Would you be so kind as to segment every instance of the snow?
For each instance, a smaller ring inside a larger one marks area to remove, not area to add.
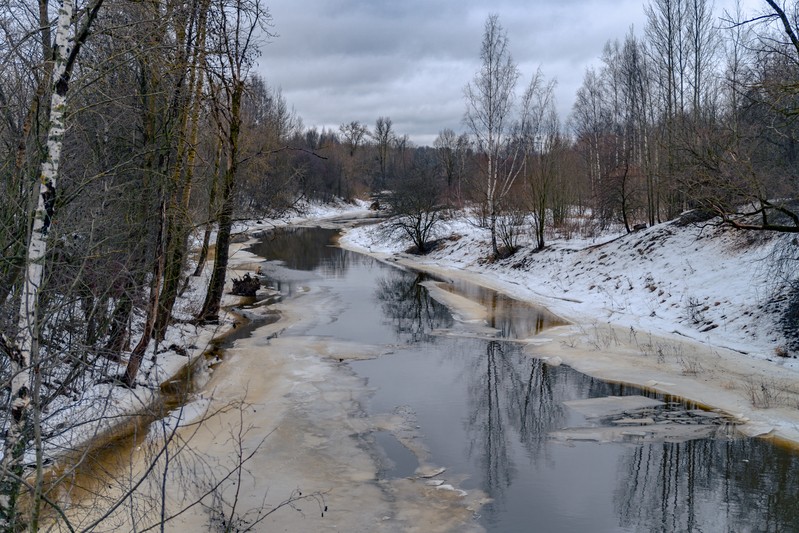
[[[292,212],[277,218],[266,218],[258,220],[250,220],[240,221],[233,225],[233,233],[246,232],[258,229],[268,229],[293,225],[302,225],[322,221],[342,218],[362,216],[368,212],[369,202],[364,200],[356,199],[350,202],[337,199],[332,202],[326,203],[302,201],[297,204]]]
[[[799,442],[798,402],[782,405],[757,409],[746,395],[746,377],[783,375],[787,381],[796,383],[796,361],[775,356],[775,349],[787,346],[777,324],[778,306],[767,305],[777,283],[768,270],[768,256],[783,237],[755,238],[728,230],[664,224],[628,235],[612,231],[589,238],[553,239],[543,252],[534,252],[529,244],[507,260],[487,261],[490,250],[487,232],[463,216],[448,219],[437,231],[444,245],[423,258],[405,253],[410,242],[386,239],[379,225],[352,227],[341,239],[342,245],[402,265],[424,268],[447,277],[463,277],[524,300],[542,304],[573,324],[550,329],[527,343],[531,354],[555,365],[563,363],[600,378],[633,383],[692,399],[733,413],[749,435],[774,434]],[[166,415],[159,431],[171,430],[203,418],[214,405],[242,396],[241,383],[230,378],[233,368],[255,378],[246,388],[248,424],[261,427],[270,434],[269,451],[255,455],[254,471],[270,472],[269,485],[253,492],[259,499],[267,488],[277,491],[316,479],[342,479],[347,488],[342,496],[331,495],[331,506],[341,510],[354,502],[374,501],[370,458],[347,446],[347,436],[365,431],[366,420],[350,416],[354,376],[335,371],[337,361],[370,357],[385,353],[385,348],[309,338],[264,335],[239,341],[225,364],[214,375],[213,389]],[[80,448],[86,441],[119,428],[119,423],[153,406],[160,387],[203,353],[213,338],[231,329],[237,317],[227,312],[213,328],[175,323],[162,346],[185,347],[188,357],[171,350],[146,355],[138,387],[132,391],[99,382],[85,390],[78,401],[65,398],[47,424],[72,428],[58,445],[65,449]],[[362,217],[368,212],[366,202],[333,206],[307,205],[302,216],[238,223],[235,231],[253,233],[264,227],[317,224],[336,219]],[[651,436],[648,429],[622,427],[614,428],[572,428],[554,436],[565,440],[599,440],[674,439],[686,435],[684,427]],[[471,326],[488,312],[482,306],[427,281],[427,289]],[[280,304],[283,320],[271,326],[276,332],[312,315],[326,316],[322,295],[310,294],[312,312],[302,307],[308,301]],[[177,317],[191,317],[203,300],[209,267],[201,278],[194,278],[174,309]],[[232,244],[229,279],[254,268],[261,261],[245,250],[247,243]],[[223,435],[228,421],[207,427],[195,442],[223,447],[214,453],[230,455]],[[432,483],[445,468],[422,465],[416,474]],[[467,496],[442,479],[434,481],[447,495]],[[328,439],[307,428],[306,416],[324,426]],[[225,292],[223,306],[233,306],[240,300]],[[279,424],[284,415],[300,420],[299,424]],[[427,497],[418,507],[428,512],[434,508]],[[97,424],[75,424],[78,415]],[[232,423],[241,423],[239,412],[231,411]],[[334,364],[320,363],[319,356],[329,357]],[[333,471],[321,471],[332,459]],[[702,436],[713,428],[697,427]]]
[[[391,256],[410,258],[416,263],[448,270],[479,274],[483,282],[516,298],[535,301],[570,321],[585,323],[603,322],[658,334],[678,334],[703,343],[743,352],[762,359],[778,360],[786,367],[798,369],[797,359],[777,357],[776,351],[787,350],[786,341],[778,328],[776,312],[765,310],[777,283],[768,269],[768,257],[784,237],[748,242],[751,236],[724,229],[665,223],[631,234],[607,235],[602,239],[555,239],[541,252],[534,252],[530,243],[508,259],[489,262],[490,244],[488,231],[472,224],[467,217],[456,217],[441,225],[436,237],[444,240],[444,246],[423,257],[411,256],[403,252],[411,246],[408,240],[385,240],[378,225],[350,229],[341,241],[342,245],[386,258]]]

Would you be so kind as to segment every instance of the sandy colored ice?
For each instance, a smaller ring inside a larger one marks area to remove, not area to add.
[[[147,495],[119,508],[97,531],[142,530],[157,524],[160,516],[160,482],[166,487],[165,516],[179,515],[167,522],[166,531],[203,531],[224,526],[221,518],[233,515],[245,526],[290,498],[296,499],[255,524],[254,531],[348,531],[391,532],[482,531],[473,518],[486,498],[479,490],[464,492],[457,489],[457,481],[441,475],[438,486],[430,485],[422,473],[444,469],[429,463],[415,425],[397,415],[369,417],[360,409],[367,387],[343,362],[379,356],[387,348],[298,335],[294,332],[316,321],[330,320],[336,301],[323,289],[306,288],[300,295],[283,303],[249,309],[250,315],[280,312],[280,321],[257,328],[249,338],[237,340],[196,398],[182,409],[183,416],[169,452],[175,455],[165,476],[162,464],[139,491]],[[389,430],[410,447],[420,459],[420,475],[406,479],[378,480],[378,458],[371,432]],[[104,502],[114,501],[152,462],[147,449],[156,449],[166,426],[154,424],[145,443],[134,448],[132,456],[123,460],[108,485]],[[70,514],[77,523],[89,524],[106,505],[85,497],[82,507],[77,500]],[[255,258],[236,245],[231,266],[233,277],[256,268]],[[216,484],[215,496],[206,496],[200,504],[185,508]],[[236,468],[246,458],[239,473]]]

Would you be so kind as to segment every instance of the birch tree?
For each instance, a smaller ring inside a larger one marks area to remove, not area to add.
[[[53,60],[50,94],[49,121],[46,144],[46,154],[42,163],[39,178],[34,185],[32,193],[37,200],[33,216],[33,225],[28,237],[25,275],[19,313],[17,343],[4,340],[0,347],[11,363],[10,418],[1,466],[2,480],[0,484],[0,530],[14,530],[20,527],[17,505],[17,497],[22,481],[23,466],[22,462],[28,446],[27,440],[33,436],[37,468],[32,489],[32,504],[29,527],[34,531],[38,528],[43,483],[41,417],[39,401],[41,388],[40,358],[40,322],[38,298],[44,281],[44,259],[47,247],[48,232],[54,216],[55,197],[59,174],[59,166],[66,128],[66,98],[72,73],[82,46],[88,37],[90,28],[102,6],[103,0],[93,0],[82,13],[76,33],[72,34],[76,6],[74,0],[61,0],[52,47]]]
[[[687,101],[690,97],[688,84],[691,77],[688,68],[690,56],[689,43],[687,34],[688,0],[653,0],[646,6],[647,24],[646,31],[649,44],[649,53],[656,72],[662,115],[661,125],[666,132],[663,136],[665,153],[664,178],[667,219],[682,211],[682,203],[678,189],[675,184],[679,163],[676,147],[678,138],[683,134],[684,121],[687,116]]]
[[[697,127],[701,127],[700,121],[705,123],[715,114],[716,88],[714,74],[720,39],[712,11],[712,3],[707,0],[690,0],[687,11],[687,18],[688,48],[690,55],[688,62],[690,74],[689,84],[691,92],[691,114],[693,122]]]
[[[659,211],[656,173],[653,153],[656,147],[652,139],[652,110],[650,84],[650,72],[643,43],[637,38],[631,29],[625,40],[619,60],[622,83],[623,109],[623,128],[625,155],[624,171],[626,181],[632,182],[630,187],[623,186],[619,195],[622,206],[622,219],[628,232],[632,229],[631,218],[635,216],[630,203],[641,203],[637,189],[646,189],[646,215],[649,225],[653,225],[659,218]],[[646,185],[641,185],[642,180]]]
[[[510,191],[520,169],[517,158],[519,148],[509,143],[514,119],[515,89],[520,73],[510,53],[507,34],[499,22],[498,14],[491,14],[485,23],[480,55],[482,65],[472,81],[464,89],[466,108],[464,122],[476,141],[476,148],[481,157],[483,188],[488,226],[490,230],[493,255],[499,255],[497,237],[497,219],[501,212],[501,201]]]
[[[0,196],[2,203],[0,210],[0,246],[4,250],[0,273],[0,305],[7,303],[24,271],[29,220],[27,176],[39,170],[39,127],[45,128],[40,119],[47,116],[49,103],[47,90],[50,86],[53,66],[51,25],[48,19],[47,0],[38,0],[38,10],[31,9],[30,2],[6,0],[1,7],[5,16],[0,16],[0,104],[2,118],[0,122],[0,136],[5,147],[0,165],[3,178],[0,182]]]
[[[609,112],[605,97],[605,89],[602,76],[593,68],[588,68],[585,73],[582,84],[577,93],[571,116],[571,122],[576,138],[578,148],[584,160],[592,198],[597,198],[599,185],[603,179],[603,156],[604,138],[609,128]]]

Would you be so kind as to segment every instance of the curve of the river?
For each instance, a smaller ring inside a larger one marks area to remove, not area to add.
[[[156,493],[167,496],[122,512],[118,523],[141,517],[140,527],[155,522],[154,512],[175,513],[199,494],[211,495],[170,522],[169,530],[203,530],[231,526],[259,531],[595,531],[799,531],[799,455],[761,440],[743,437],[725,416],[637,388],[603,382],[535,356],[535,336],[561,320],[545,311],[477,286],[434,278],[335,247],[335,229],[295,228],[270,233],[234,259],[264,275],[265,282],[284,293],[284,302],[247,311],[256,319],[280,311],[280,321],[261,324],[227,348],[224,360],[192,402],[180,409],[185,418],[175,440],[185,453],[151,483]]]

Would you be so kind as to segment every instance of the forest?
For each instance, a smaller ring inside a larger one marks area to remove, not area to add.
[[[690,209],[693,222],[727,225],[746,231],[799,232],[799,2],[765,0],[757,13],[714,13],[708,0],[650,0],[646,5],[647,27],[597,49],[600,64],[586,71],[569,117],[558,117],[546,65],[531,75],[520,72],[510,53],[512,46],[497,14],[488,17],[482,39],[480,69],[465,85],[463,131],[441,130],[433,146],[416,146],[383,115],[369,125],[343,116],[339,128],[306,127],[279,90],[254,71],[279,26],[262,0],[2,0],[0,55],[0,339],[4,449],[0,475],[0,531],[37,530],[43,506],[58,507],[44,496],[45,441],[58,433],[48,426],[49,406],[99,382],[134,389],[143,358],[159,351],[176,319],[172,310],[188,279],[210,269],[205,299],[191,321],[202,325],[218,320],[234,223],[298,213],[307,202],[370,197],[388,198],[395,215],[427,216],[467,208],[491,233],[494,256],[514,254],[521,232],[530,232],[542,249],[552,233],[596,231],[619,224],[628,232],[677,218]],[[424,252],[426,236],[420,233],[417,249]],[[35,503],[20,507],[21,493]]]

